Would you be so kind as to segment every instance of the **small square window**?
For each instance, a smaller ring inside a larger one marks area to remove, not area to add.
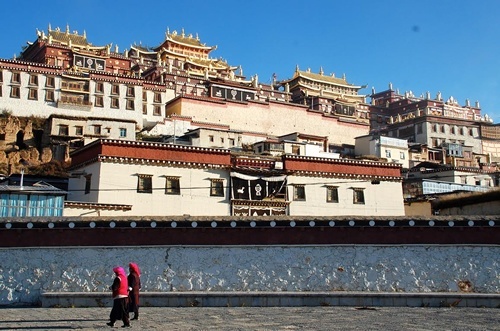
[[[127,129],[125,128],[120,128],[119,130],[120,138],[126,138],[127,136]]]
[[[210,194],[212,196],[218,196],[223,197],[224,195],[224,193],[223,180],[219,179],[211,179]]]
[[[80,136],[84,135],[83,134],[83,127],[81,126],[75,126],[75,135]]]
[[[103,83],[99,82],[97,82],[95,88],[95,92],[98,93],[103,93],[104,91],[104,87]]]
[[[111,98],[111,108],[119,108],[119,99],[117,98]]]
[[[45,86],[48,87],[55,87],[55,81],[54,77],[47,76],[46,78],[46,82]]]
[[[364,189],[360,188],[353,188],[353,203],[356,204],[365,204],[364,193]]]
[[[386,158],[390,158],[391,156],[391,151],[390,150],[386,150],[385,152],[386,156]]]
[[[161,103],[162,102],[161,93],[155,93],[154,96],[154,102],[159,103]]]
[[[13,98],[20,98],[20,90],[19,86],[11,86],[11,90],[10,97]]]
[[[138,176],[138,181],[137,192],[140,193],[152,193],[152,175],[148,175],[140,174]]]
[[[161,116],[161,107],[159,105],[155,105],[153,109],[153,115],[157,116]]]
[[[99,135],[101,134],[101,125],[94,125],[94,134]]]
[[[69,134],[69,130],[67,125],[59,125],[59,135],[68,136]]]
[[[54,95],[54,90],[46,90],[45,95],[45,101],[53,101],[55,100]]]
[[[400,152],[400,159],[403,160],[405,159],[405,153],[404,152]]]
[[[229,138],[229,145],[231,146],[235,146],[235,139],[233,138]]]
[[[32,89],[29,89],[28,99],[31,100],[37,100],[38,98],[38,90],[34,88],[30,88]]]
[[[112,85],[111,92],[112,95],[119,95],[119,85]]]
[[[180,195],[180,178],[178,177],[166,177],[166,181],[165,194],[172,195]]]
[[[134,97],[135,95],[135,90],[134,86],[128,86],[127,89],[127,97]]]
[[[20,73],[16,72],[13,72],[11,78],[11,83],[20,83]]]
[[[147,114],[147,104],[143,104],[142,107],[142,112],[143,114]]]
[[[327,197],[326,199],[328,203],[337,203],[339,202],[338,193],[338,187],[334,186],[328,186],[327,189]]]
[[[142,100],[146,102],[147,100],[147,92],[145,91],[143,91],[142,96]]]
[[[209,142],[214,142],[214,136],[213,135],[209,135]]]
[[[126,105],[126,109],[129,110],[134,110],[135,106],[134,101],[133,99],[127,99]]]
[[[101,96],[95,96],[95,106],[98,107],[103,107],[103,97]]]
[[[32,74],[31,73],[29,80],[29,85],[38,85],[38,75]]]
[[[304,201],[306,200],[305,189],[305,185],[295,185],[293,186],[294,190],[294,200],[297,201]]]

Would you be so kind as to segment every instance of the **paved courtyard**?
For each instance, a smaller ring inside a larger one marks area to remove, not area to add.
[[[373,309],[358,307],[285,307],[259,308],[255,307],[217,308],[194,307],[190,308],[174,308],[142,307],[139,321],[132,321],[132,329],[139,330],[249,330],[413,330],[417,331],[430,330],[450,330],[459,331],[500,330],[500,309],[490,308],[413,308],[383,307]],[[106,325],[111,307],[104,308],[0,308],[0,330],[113,330]],[[121,322],[117,322],[114,329],[121,329]]]

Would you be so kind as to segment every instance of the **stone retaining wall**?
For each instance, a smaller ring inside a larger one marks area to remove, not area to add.
[[[500,246],[422,245],[335,245],[289,246],[285,245],[267,246],[250,245],[246,246],[167,246],[133,247],[65,247],[0,248],[0,305],[40,304],[42,292],[108,292],[113,279],[112,268],[117,265],[127,266],[129,261],[137,262],[142,270],[142,281],[143,291],[158,292],[214,291],[221,292],[229,291],[310,292],[353,291],[407,292],[415,293],[430,292],[455,292],[500,293],[500,268],[499,264]]]

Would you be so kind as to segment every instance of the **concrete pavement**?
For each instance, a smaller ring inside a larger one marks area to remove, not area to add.
[[[500,330],[500,308],[426,308],[378,307],[328,307],[200,307],[173,308],[151,307],[141,307],[139,321],[131,321],[132,326],[131,330],[232,330],[372,330],[441,330],[466,331]],[[0,330],[107,330],[120,329],[121,322],[116,322],[114,329],[106,325],[111,307],[97,308],[0,308]]]

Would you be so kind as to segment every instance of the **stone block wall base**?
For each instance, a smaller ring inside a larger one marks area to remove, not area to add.
[[[141,297],[141,306],[158,307],[288,307],[311,306],[342,306],[365,307],[475,307],[500,308],[500,293],[460,293],[450,292],[428,293],[377,292],[142,292]],[[44,292],[41,297],[42,307],[112,307],[112,301],[110,293],[70,292]]]

